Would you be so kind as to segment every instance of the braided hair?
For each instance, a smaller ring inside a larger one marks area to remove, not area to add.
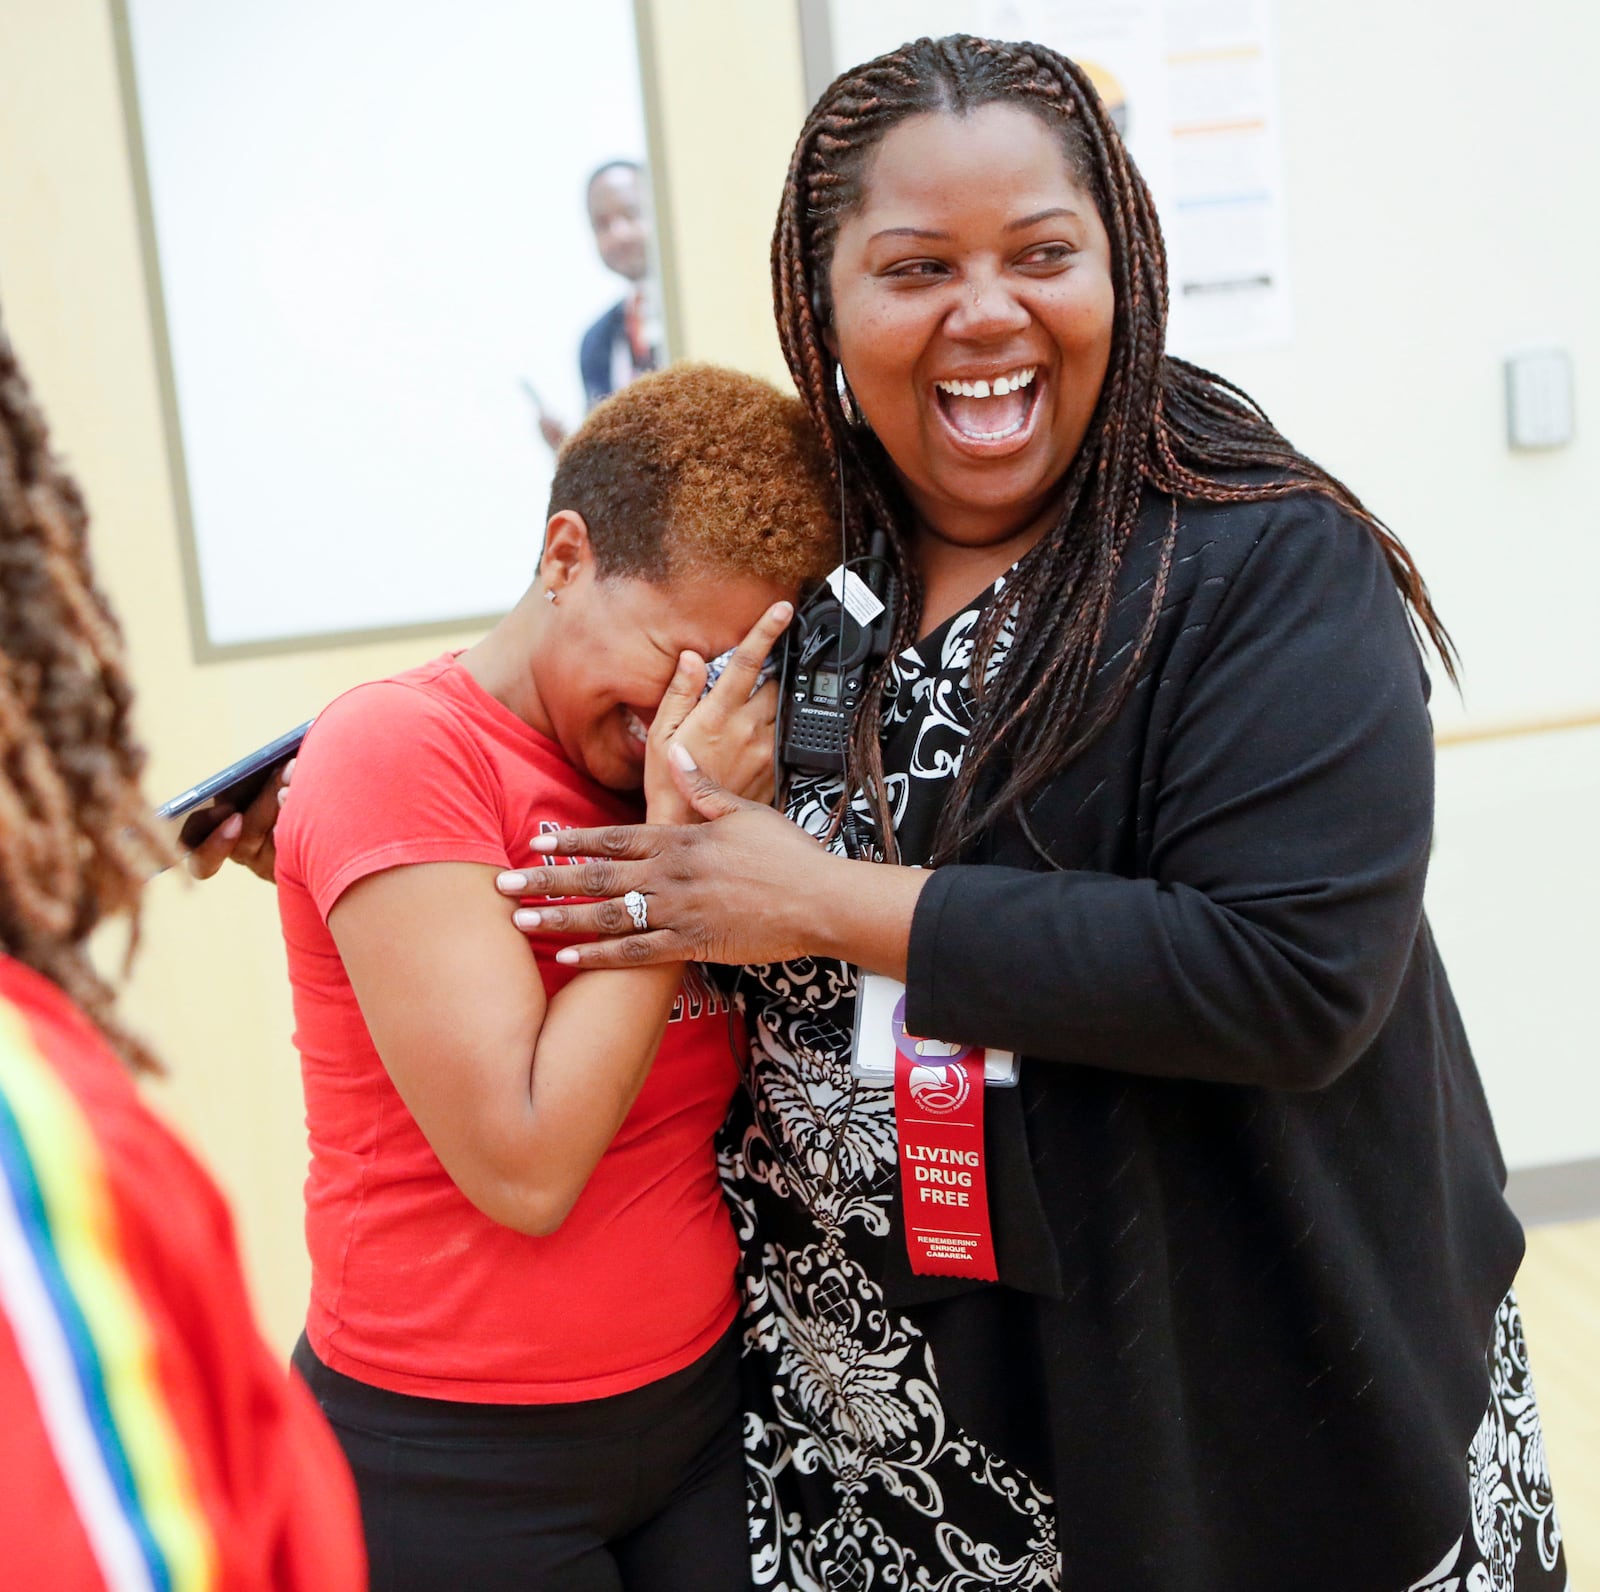
[[[805,123],[791,160],[771,250],[779,338],[798,390],[823,438],[843,509],[848,556],[863,556],[874,528],[884,531],[901,574],[890,655],[916,640],[924,596],[910,552],[911,514],[888,455],[870,430],[848,424],[823,335],[831,316],[829,272],[841,224],[862,203],[868,160],[891,127],[921,113],[961,114],[998,102],[1034,113],[1057,136],[1073,178],[1094,200],[1109,238],[1115,309],[1109,365],[1088,431],[1062,482],[1056,522],[1021,560],[1007,591],[1015,595],[1014,637],[1003,669],[987,666],[1012,604],[990,604],[978,627],[970,672],[977,706],[963,764],[943,809],[932,861],[944,863],[1002,815],[1012,814],[1040,855],[1050,860],[1026,821],[1028,799],[1111,720],[1140,671],[1155,633],[1176,540],[1180,502],[1256,502],[1310,491],[1330,499],[1366,525],[1378,542],[1418,634],[1427,636],[1454,680],[1456,655],[1410,554],[1346,486],[1294,449],[1246,394],[1212,372],[1164,354],[1168,283],[1165,249],[1151,196],[1086,74],[1069,59],[1040,45],[955,36],[916,41],[838,76],[822,95]],[[1109,691],[1093,692],[1121,564],[1148,489],[1170,498],[1171,510],[1139,636]],[[877,730],[888,668],[871,679],[853,730],[847,790],[864,789],[889,857],[896,855]]]
[[[138,787],[145,756],[130,734],[130,694],[119,626],[93,580],[86,543],[87,517],[81,493],[51,452],[48,432],[4,331],[0,326],[0,948],[60,986],[136,1069],[157,1070],[146,1047],[123,1031],[112,1016],[112,990],[91,964],[85,941],[102,918],[127,912],[133,924],[129,958],[137,939],[139,894],[145,879],[169,857]]]

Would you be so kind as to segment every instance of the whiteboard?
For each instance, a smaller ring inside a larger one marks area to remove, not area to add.
[[[576,353],[583,330],[622,296],[626,285],[601,265],[587,219],[586,178],[603,161],[647,152],[632,0],[588,0],[580,8],[501,0],[272,0],[124,0],[186,495],[202,654],[490,616],[507,610],[526,588],[538,556],[552,463],[520,381],[530,379],[549,408],[574,425],[584,412]]]

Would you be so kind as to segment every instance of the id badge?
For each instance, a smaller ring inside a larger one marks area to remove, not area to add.
[[[885,976],[863,973],[858,982],[851,1065],[851,1078],[876,1087],[892,1088],[895,1082],[896,1056],[903,1050],[910,1057],[937,1065],[956,1057],[968,1056],[970,1046],[908,1034],[905,1025],[906,986]],[[1018,1083],[1019,1065],[1012,1051],[989,1048],[983,1051],[985,1085],[992,1087],[1013,1087]]]

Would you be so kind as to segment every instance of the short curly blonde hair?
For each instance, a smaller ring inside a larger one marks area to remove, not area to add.
[[[586,522],[599,574],[662,581],[684,573],[738,572],[793,585],[825,572],[839,559],[836,502],[824,453],[801,403],[754,376],[706,364],[683,363],[637,380],[600,404],[560,450],[548,512],[576,511]]]

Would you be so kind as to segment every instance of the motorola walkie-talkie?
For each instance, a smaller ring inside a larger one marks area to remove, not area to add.
[[[889,562],[887,538],[875,531],[868,557],[843,564],[799,613],[784,650],[781,680],[782,707],[781,762],[790,769],[837,773],[845,768],[851,721],[862,696],[870,666],[888,654],[894,619],[896,581]]]

